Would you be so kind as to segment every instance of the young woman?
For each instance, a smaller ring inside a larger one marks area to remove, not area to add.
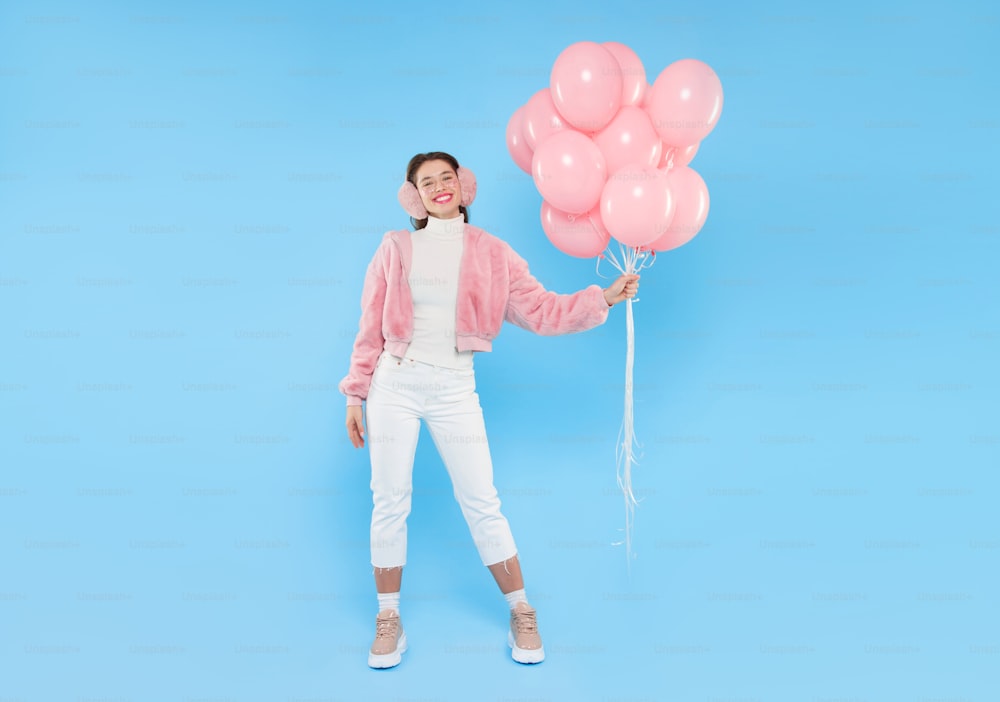
[[[430,152],[412,157],[398,197],[416,229],[387,232],[367,270],[361,301],[362,314],[347,376],[338,387],[347,397],[347,433],[356,449],[365,446],[362,404],[366,401],[373,501],[371,528],[371,556],[379,604],[375,638],[367,662],[375,669],[397,666],[407,645],[400,618],[399,593],[406,556],[406,519],[410,511],[413,464],[421,419],[427,426],[453,483],[456,496],[482,560],[492,574],[511,608],[508,641],[514,661],[537,664],[545,658],[534,609],[528,604],[515,544],[493,483],[493,470],[473,369],[473,354],[491,350],[491,343],[505,320],[539,334],[552,335],[583,331],[604,323],[611,306],[636,295],[639,275],[622,275],[604,290],[595,284],[573,294],[561,295],[548,291],[530,275],[526,262],[505,242],[468,223],[468,210],[477,189],[473,175],[446,152]]]

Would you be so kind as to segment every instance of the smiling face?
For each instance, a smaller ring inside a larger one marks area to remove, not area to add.
[[[416,186],[420,194],[422,201],[430,216],[441,219],[451,219],[459,216],[462,196],[460,181],[453,167],[447,161],[435,159],[424,162],[418,169],[415,175]]]

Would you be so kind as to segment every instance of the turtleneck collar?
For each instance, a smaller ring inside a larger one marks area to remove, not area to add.
[[[419,231],[438,239],[460,239],[464,232],[464,215],[460,214],[457,217],[449,219],[439,219],[429,215],[427,226]]]

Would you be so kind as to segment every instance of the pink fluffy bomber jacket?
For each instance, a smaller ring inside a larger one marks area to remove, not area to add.
[[[459,274],[456,319],[456,348],[460,351],[490,351],[504,320],[541,335],[557,335],[584,331],[605,323],[610,308],[599,285],[594,284],[573,294],[558,294],[547,290],[530,274],[527,263],[507,243],[477,227],[465,224]],[[412,338],[413,328],[413,303],[408,280],[412,254],[411,231],[399,230],[386,233],[366,272],[361,301],[362,314],[351,357],[349,373],[339,384],[339,389],[347,398],[347,405],[360,405],[367,397],[376,361],[383,350],[402,358]]]

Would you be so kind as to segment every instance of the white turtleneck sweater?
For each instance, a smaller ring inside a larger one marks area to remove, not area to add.
[[[473,368],[472,351],[457,352],[456,347],[456,315],[459,269],[463,247],[464,218],[461,214],[452,220],[429,217],[427,226],[412,234],[412,260],[409,278],[414,308],[414,322],[413,337],[406,353],[407,357],[430,364],[449,368],[464,369]]]

